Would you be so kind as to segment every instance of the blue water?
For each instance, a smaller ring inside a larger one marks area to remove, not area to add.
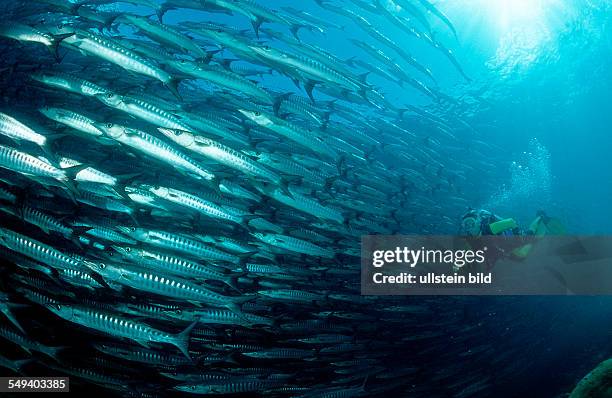
[[[537,210],[542,209],[562,219],[573,232],[579,234],[604,234],[612,232],[612,210],[608,204],[612,197],[612,174],[606,164],[612,145],[609,131],[612,115],[609,111],[610,69],[611,32],[606,24],[612,16],[607,2],[544,0],[528,1],[492,0],[448,0],[438,2],[438,6],[447,14],[458,32],[458,40],[454,39],[444,24],[435,18],[430,18],[436,37],[450,49],[473,81],[465,82],[449,61],[439,52],[411,37],[403,37],[381,16],[364,13],[376,26],[399,44],[407,47],[417,60],[431,68],[442,92],[465,100],[466,106],[460,112],[473,130],[458,129],[457,135],[465,144],[465,164],[486,157],[488,164],[479,168],[472,191],[464,192],[472,207],[488,207],[504,216],[513,217],[525,224],[530,222]],[[363,52],[346,41],[347,37],[359,39],[376,46],[376,42],[355,25],[306,1],[299,8],[322,17],[328,17],[346,26],[344,32],[333,30],[325,36],[303,30],[300,35],[301,40],[326,48],[341,58],[363,57]],[[373,75],[367,81],[381,88],[390,102],[437,106],[413,89],[401,89],[378,76]],[[227,23],[235,27],[251,29],[246,19],[201,12],[202,19]],[[266,86],[283,90],[296,90],[291,82],[281,77],[263,77]],[[196,20],[198,12],[178,10],[168,12],[166,18],[170,23],[184,19]],[[481,140],[492,146],[473,157],[471,140]],[[296,5],[291,1],[269,1],[266,6],[272,8]],[[442,227],[438,232],[450,232]]]
[[[436,37],[452,51],[472,81],[464,80],[445,56],[415,39],[401,36],[381,16],[367,15],[379,27],[431,69],[441,92],[459,100],[455,103],[435,102],[412,89],[401,88],[375,76],[368,76],[368,82],[380,88],[388,100],[400,107],[404,104],[418,105],[445,116],[457,141],[450,149],[441,144],[438,150],[443,154],[452,153],[454,163],[470,166],[470,171],[452,185],[465,204],[445,207],[447,193],[413,198],[417,202],[437,204],[432,211],[438,216],[424,232],[406,224],[406,230],[436,234],[454,233],[463,210],[469,207],[485,208],[502,216],[516,218],[521,225],[528,225],[539,209],[561,219],[573,234],[612,234],[611,108],[612,70],[612,5],[602,1],[572,0],[441,0],[435,4],[450,17],[458,33],[457,40],[438,19],[430,18]],[[599,362],[612,356],[612,297],[500,297],[463,300],[437,299],[435,308],[464,314],[455,323],[439,325],[437,313],[405,326],[406,336],[421,330],[442,330],[446,338],[436,340],[431,360],[423,355],[414,365],[424,370],[414,387],[432,387],[452,373],[454,381],[461,376],[490,384],[487,395],[478,394],[466,396],[540,397],[560,397],[571,390],[578,380]],[[344,59],[366,56],[347,41],[348,36],[378,45],[354,24],[319,8],[314,2],[264,1],[267,7],[274,9],[284,6],[298,7],[345,26],[344,31],[332,30],[325,36],[307,32],[299,33],[302,40],[325,48]],[[228,23],[238,28],[252,29],[245,19],[201,12],[177,10],[167,12],[164,21],[170,24],[187,19]],[[263,77],[262,85],[276,90],[302,92],[288,79],[276,74]],[[148,9],[122,5],[121,10],[146,14]],[[446,363],[435,360],[446,351],[457,352]],[[489,344],[485,356],[469,351]],[[452,169],[446,169],[443,183],[451,181]],[[462,371],[453,370],[458,364]]]
[[[542,189],[530,188],[528,198],[521,194],[519,204],[503,203],[509,214],[519,214],[522,219],[532,215],[533,202],[561,216],[573,232],[579,234],[610,234],[611,209],[608,204],[612,196],[612,174],[607,166],[612,143],[609,132],[611,117],[608,107],[611,78],[608,55],[611,49],[610,5],[605,2],[573,1],[552,1],[482,2],[482,7],[460,6],[460,1],[447,1],[447,8],[462,35],[458,52],[467,69],[478,78],[479,93],[486,98],[486,105],[474,115],[473,124],[481,126],[483,136],[503,149],[498,162],[498,171],[491,177],[518,191],[525,187],[524,177],[530,173],[517,173],[511,162],[520,162],[524,151],[532,151],[529,142],[535,137],[549,154],[548,159],[530,166],[534,177],[526,184],[540,184]]]
[[[431,18],[436,37],[451,49],[472,81],[467,83],[443,55],[411,38],[392,35],[399,44],[407,46],[418,60],[430,67],[442,91],[464,100],[460,114],[471,129],[455,124],[457,137],[464,143],[463,163],[483,162],[470,177],[465,195],[471,207],[484,207],[503,216],[514,217],[523,225],[528,224],[540,208],[561,219],[573,234],[612,234],[612,170],[609,157],[612,152],[610,97],[612,83],[612,6],[603,2],[580,0],[444,0],[436,3],[450,18],[459,34],[456,41],[442,23]],[[600,361],[612,355],[610,340],[612,297],[562,297],[558,298],[484,298],[466,306],[464,310],[478,312],[476,325],[485,331],[483,338],[494,347],[494,357],[508,355],[508,360],[491,367],[481,378],[496,381],[495,396],[557,397],[570,391],[578,380]],[[374,45],[374,41],[355,26],[340,18],[335,22],[348,25],[345,30],[325,37],[304,32],[303,39],[329,49],[342,58],[349,58],[361,52],[346,42],[346,36],[358,38]],[[391,102],[421,104],[437,110],[439,106],[412,89],[401,89],[373,75],[369,81],[381,87]],[[396,32],[384,19],[368,14],[385,32]],[[301,7],[318,15],[330,15],[313,4],[306,2]],[[291,84],[272,78],[267,82],[292,90]],[[291,1],[270,1],[267,6],[296,5]],[[454,233],[449,226],[441,225],[434,233]],[[451,328],[448,332],[450,347],[457,334]],[[181,19],[180,12],[170,12],[167,17]],[[451,218],[459,218],[462,214],[446,214]],[[471,370],[466,365],[465,373],[468,378]],[[431,372],[445,373],[444,367]],[[475,141],[485,142],[488,146],[479,146]],[[490,311],[480,313],[484,306]]]

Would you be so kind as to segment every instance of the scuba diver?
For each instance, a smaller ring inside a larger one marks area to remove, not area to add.
[[[545,212],[541,210],[536,213],[536,217],[526,230],[522,230],[513,218],[503,218],[486,210],[470,209],[462,218],[459,234],[467,247],[474,248],[488,247],[486,266],[488,270],[501,258],[509,258],[515,260],[520,260],[525,258],[531,250],[535,241],[545,235],[565,235],[565,228],[558,219],[547,216]],[[503,240],[492,238],[497,236],[509,237]]]

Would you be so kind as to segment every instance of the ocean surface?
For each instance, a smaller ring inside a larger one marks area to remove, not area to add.
[[[592,0],[562,0],[231,1],[0,1],[0,150],[0,253],[2,260],[0,288],[0,375],[71,376],[71,391],[137,397],[206,395],[328,397],[377,396],[428,397],[565,397],[594,366],[612,356],[612,297],[364,297],[359,294],[359,237],[369,234],[456,235],[462,216],[469,208],[485,209],[527,227],[540,209],[562,221],[571,235],[612,234],[611,101],[612,79],[612,3]],[[221,153],[240,153],[230,160],[207,150],[220,143]],[[214,142],[186,139],[186,131]],[[84,166],[60,165],[61,156]],[[83,175],[86,165],[104,173],[100,174]],[[95,84],[93,94],[75,77]],[[40,165],[30,170],[17,161]],[[164,24],[175,30],[160,33]]]

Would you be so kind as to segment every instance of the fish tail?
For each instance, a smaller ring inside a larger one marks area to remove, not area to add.
[[[197,324],[199,320],[196,320],[188,326],[181,332],[177,334],[173,340],[172,344],[178,348],[190,361],[193,361],[188,350],[189,346],[189,339],[191,331]]]
[[[59,54],[59,46],[63,40],[69,37],[74,36],[75,33],[67,33],[65,34],[54,35],[53,37],[52,46],[51,45],[50,50],[52,54],[55,58],[58,63],[61,62],[61,58]]]
[[[163,18],[166,12],[175,8],[164,3],[163,3],[156,9],[155,13],[160,23],[163,23]]]
[[[225,281],[228,286],[235,290],[239,293],[242,294],[242,292],[238,286],[238,280],[239,276],[232,276]]]
[[[303,24],[292,24],[290,28],[290,31],[296,40],[300,41],[300,39],[298,35],[299,30],[303,28],[307,28],[307,26]]]
[[[181,80],[180,78],[176,77],[172,77],[170,80],[165,83],[165,85],[171,92],[175,97],[181,101],[183,101],[183,100],[178,90],[178,86]]]
[[[289,184],[290,182],[289,180],[285,178],[281,178],[280,182],[279,187],[283,193],[284,194],[292,199],[294,199],[294,195],[291,192],[289,188]]]
[[[259,29],[261,25],[264,21],[261,17],[256,17],[255,19],[251,21],[253,28],[257,38],[259,39]]]
[[[255,296],[252,297],[249,296],[237,297],[235,301],[224,306],[240,318],[240,320],[244,322],[248,325],[252,325],[252,323],[241,310],[241,304],[248,301],[252,300]]]
[[[21,360],[17,360],[13,361],[15,368],[16,369],[19,371],[28,364],[34,362],[34,359],[23,359]]]
[[[2,311],[3,313],[10,322],[18,329],[24,334],[28,334],[26,332],[21,325],[17,320],[13,314],[7,309],[6,311]]]

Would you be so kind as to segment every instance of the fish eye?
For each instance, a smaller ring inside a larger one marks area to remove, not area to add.
[[[113,126],[113,124],[111,123],[107,123],[106,126],[108,128],[112,128]]]
[[[180,309],[178,309],[174,312],[178,315],[181,315],[182,314],[182,310]]]
[[[107,99],[108,97],[109,99],[113,97],[115,95],[112,93],[108,93],[107,95]]]
[[[103,263],[100,263],[99,266],[101,269],[105,269],[106,267],[107,266]]]
[[[65,25],[62,23],[61,23],[57,25],[58,30],[59,29],[63,29]]]
[[[129,229],[133,232],[137,231],[136,230],[136,227],[132,227]]]
[[[126,252],[131,252],[131,247],[126,247],[125,251],[126,249]]]
[[[261,113],[257,111],[253,113],[256,115],[254,116],[261,116]]]

